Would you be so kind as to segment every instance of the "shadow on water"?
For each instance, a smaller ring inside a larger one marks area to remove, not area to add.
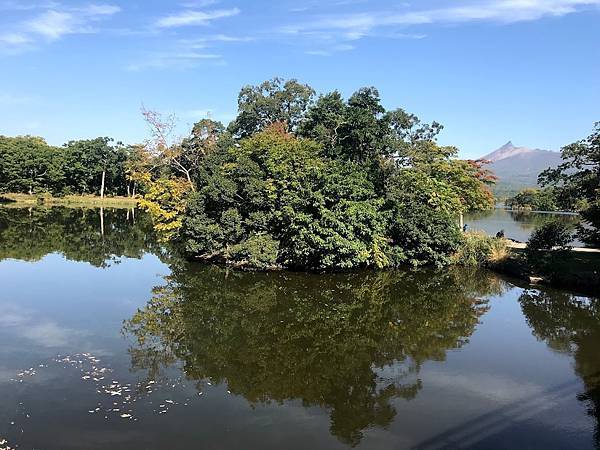
[[[583,382],[585,391],[581,394],[579,383],[575,381],[566,383],[503,407],[474,418],[465,423],[444,432],[423,442],[416,448],[424,450],[454,448],[496,448],[495,443],[503,441],[498,438],[504,434],[508,436],[507,442],[513,441],[519,426],[525,421],[556,407],[561,401],[569,402],[574,397],[585,403],[587,412],[596,422],[593,440],[595,447],[600,449],[600,353],[598,349],[600,342],[600,299],[592,299],[554,290],[544,291],[525,289],[518,299],[527,322],[536,338],[546,343],[552,350],[573,356],[575,373]]]
[[[111,209],[107,208],[85,209],[64,208],[60,207],[46,208],[0,208],[0,260],[7,258],[35,262],[52,253],[60,253],[68,260],[86,262],[96,267],[105,267],[117,262],[121,257],[141,258],[145,252],[159,251],[149,218],[135,210]]]
[[[574,370],[584,383],[585,391],[578,396],[579,400],[586,403],[588,414],[596,419],[595,441],[596,447],[600,448],[600,299],[593,299],[581,297],[558,291],[549,291],[525,290],[519,299],[522,309],[535,336],[546,343],[551,348],[556,351],[572,355],[574,359]]]
[[[489,306],[481,297],[502,291],[502,281],[486,272],[474,275],[468,271],[430,272],[377,272],[312,276],[290,273],[254,274],[234,272],[212,267],[192,267],[183,263],[175,267],[165,286],[157,287],[149,304],[125,324],[125,330],[136,338],[137,344],[130,349],[133,369],[149,370],[151,377],[157,378],[160,372],[181,359],[186,378],[198,381],[200,391],[205,382],[226,382],[232,393],[245,397],[252,405],[301,400],[304,407],[317,406],[330,410],[330,432],[342,442],[353,446],[359,444],[367,427],[388,427],[396,413],[391,401],[396,398],[409,400],[417,396],[423,385],[418,374],[425,361],[443,361],[448,350],[463,347]]]

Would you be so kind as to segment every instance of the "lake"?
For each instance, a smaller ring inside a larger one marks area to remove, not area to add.
[[[575,226],[579,221],[579,215],[571,213],[543,212],[509,210],[498,208],[494,210],[467,214],[464,219],[470,231],[482,231],[493,236],[501,230],[504,230],[506,237],[522,242],[526,242],[529,238],[532,232],[543,223],[550,220],[558,220],[568,225]],[[582,245],[580,241],[574,240],[571,245]]]
[[[256,449],[525,448],[600,448],[600,301],[550,289],[532,289],[487,271],[460,269],[438,271],[357,272],[344,274],[248,273],[186,262],[155,239],[148,217],[133,210],[26,209],[0,208],[0,446],[23,449]]]

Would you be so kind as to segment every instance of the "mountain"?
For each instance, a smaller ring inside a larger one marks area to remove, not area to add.
[[[493,171],[499,179],[496,186],[495,191],[497,195],[509,195],[523,188],[537,186],[537,177],[541,172],[549,167],[557,167],[562,161],[560,153],[556,152],[538,149],[532,149],[525,147],[516,147],[509,140],[509,142],[481,159],[492,161],[488,168]]]

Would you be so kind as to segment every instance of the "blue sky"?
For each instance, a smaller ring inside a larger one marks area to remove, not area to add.
[[[423,0],[408,2],[385,0],[278,1],[206,0],[115,0],[104,3],[69,0],[0,0],[0,135],[35,134],[56,145],[71,139],[110,136],[128,143],[142,141],[147,131],[140,113],[141,106],[178,115],[180,133],[207,114],[226,123],[235,116],[237,93],[243,84],[254,84],[276,76],[299,79],[323,93],[338,88],[346,97],[361,86],[377,86],[387,108],[401,107],[427,121],[436,120],[446,125],[439,142],[459,146],[464,157],[478,157],[511,140],[518,145],[558,150],[561,146],[588,135],[594,122],[600,119],[600,0]]]

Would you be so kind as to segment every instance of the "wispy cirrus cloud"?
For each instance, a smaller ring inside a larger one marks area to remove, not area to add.
[[[217,19],[235,16],[240,13],[240,9],[236,8],[229,9],[221,9],[210,11],[202,11],[189,9],[160,18],[156,23],[157,28],[169,28],[189,26],[204,26],[208,25],[213,21]]]
[[[136,72],[148,69],[187,69],[195,67],[202,64],[221,65],[225,63],[223,58],[219,53],[204,52],[182,49],[171,52],[153,52],[145,54],[138,62],[131,63],[125,67],[125,71]]]
[[[200,65],[225,65],[225,59],[218,50],[220,44],[226,44],[255,41],[253,37],[222,34],[213,34],[188,38],[181,38],[171,42],[164,51],[147,53],[138,61],[126,66],[126,70],[131,71],[139,71],[147,69],[165,69],[169,68],[178,69],[187,69],[196,67]]]
[[[355,40],[372,34],[378,29],[388,27],[407,27],[420,25],[451,24],[484,21],[503,23],[511,23],[537,20],[547,17],[558,17],[579,12],[587,8],[600,5],[600,0],[493,0],[484,2],[463,2],[449,7],[421,10],[408,8],[402,11],[371,11],[346,14],[336,14],[322,15],[303,22],[279,28],[281,32],[294,35],[314,35],[319,32],[325,35],[334,35],[341,39]]]
[[[20,21],[12,26],[8,26],[5,32],[0,34],[0,50],[10,53],[16,53],[33,47],[42,42],[51,42],[71,34],[87,34],[97,32],[96,23],[105,18],[113,15],[121,11],[121,7],[110,4],[89,4],[78,7],[64,7],[54,2],[31,4],[21,6],[10,3],[3,3],[1,7],[19,11],[36,11],[35,15]]]

